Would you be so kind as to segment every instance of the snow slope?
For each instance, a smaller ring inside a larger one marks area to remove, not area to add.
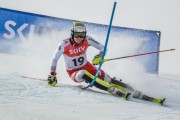
[[[179,80],[171,79],[159,78],[155,76],[146,76],[146,82],[149,81],[148,90],[143,89],[148,93],[154,96],[159,97],[166,97],[167,99],[165,106],[160,106],[150,103],[132,99],[129,101],[125,101],[121,98],[115,97],[101,91],[95,90],[81,90],[77,85],[73,86],[70,84],[58,83],[57,87],[48,87],[45,81],[23,78],[19,75],[15,73],[9,73],[7,74],[0,75],[0,108],[1,120],[57,120],[61,119],[70,120],[93,120],[91,119],[100,120],[114,120],[118,119],[127,120],[145,120],[143,119],[150,120],[180,120],[180,93]]]
[[[165,97],[167,100],[165,106],[161,106],[138,100],[132,99],[129,101],[125,101],[121,98],[115,97],[103,91],[93,88],[86,90],[81,90],[75,82],[74,84],[65,71],[64,62],[62,58],[59,60],[58,67],[58,83],[57,87],[51,87],[47,85],[46,81],[40,80],[35,80],[21,77],[21,75],[38,78],[46,79],[49,72],[51,59],[59,40],[55,40],[53,41],[46,37],[29,40],[23,44],[13,46],[11,54],[6,54],[0,53],[0,116],[0,120],[57,120],[61,119],[70,120],[93,120],[91,119],[100,120],[114,120],[118,119],[127,120],[133,119],[134,120],[170,120],[168,119],[176,120],[180,120],[180,76],[164,74],[160,75],[146,75],[141,65],[130,59],[108,63],[104,64],[103,69],[109,73],[109,74],[118,78],[122,78],[124,82],[130,84],[135,88],[145,92],[149,95],[156,97]],[[96,53],[90,54],[89,61]],[[88,49],[91,51],[92,47]],[[115,51],[109,51],[110,53]],[[52,37],[51,39],[56,39]],[[115,69],[108,69],[113,68]]]

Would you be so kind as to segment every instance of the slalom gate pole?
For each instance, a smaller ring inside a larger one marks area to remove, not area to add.
[[[116,3],[118,2],[114,2],[114,4],[111,16],[110,23],[108,27],[108,31],[105,43],[104,52],[103,50],[102,58],[100,62],[100,64],[97,71],[95,76],[94,77],[94,78],[90,84],[87,86],[83,88],[86,89],[89,87],[93,86],[93,85],[96,80],[96,78],[97,78],[102,66],[104,58],[106,51],[109,38],[110,32],[112,25],[112,23],[113,19],[116,6]]]
[[[133,57],[141,56],[150,54],[154,54],[162,52],[166,52],[176,50],[174,49],[167,49],[169,50],[164,50],[152,52],[150,52],[139,54],[132,55],[121,57],[114,58],[108,59],[104,59],[103,62],[105,62],[113,60],[121,59]]]

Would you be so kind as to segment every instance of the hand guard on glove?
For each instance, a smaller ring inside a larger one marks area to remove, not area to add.
[[[97,54],[99,55],[96,55],[92,61],[92,64],[95,65],[99,65],[102,58],[102,54]]]
[[[57,72],[53,71],[49,74],[51,75],[48,75],[48,85],[52,86],[53,87],[57,84],[57,80],[56,73]]]

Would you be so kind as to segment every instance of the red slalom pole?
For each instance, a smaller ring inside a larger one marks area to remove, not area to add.
[[[25,78],[35,80],[48,81],[46,79],[38,78],[25,76],[21,75],[22,78]]]
[[[132,55],[121,57],[109,59],[104,59],[103,63],[104,62],[105,62],[113,60],[121,59],[133,57],[146,55],[150,54],[154,54],[162,52],[166,52],[176,50],[174,49],[167,49],[169,50],[164,50],[152,52],[150,52],[139,54]]]

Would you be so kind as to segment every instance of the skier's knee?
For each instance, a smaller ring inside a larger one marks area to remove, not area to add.
[[[79,83],[84,81],[84,79],[82,78],[86,71],[87,70],[80,70],[78,71],[73,73],[71,77],[74,81]]]

